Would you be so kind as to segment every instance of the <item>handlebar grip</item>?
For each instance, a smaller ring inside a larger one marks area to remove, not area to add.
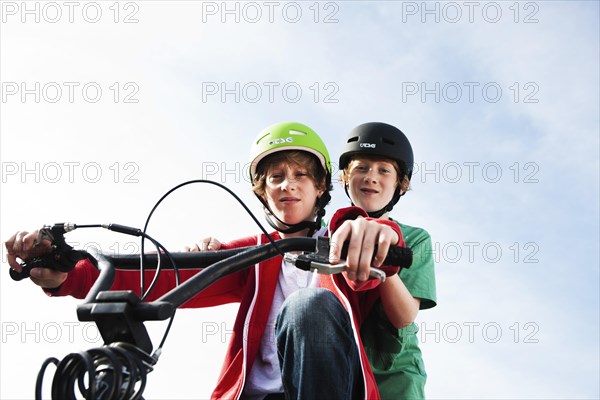
[[[18,272],[11,268],[9,271],[11,278],[16,281],[20,281],[26,278],[30,277],[30,271],[34,268],[47,268],[62,272],[71,272],[77,263],[77,262],[85,258],[89,259],[94,265],[97,265],[97,261],[87,252],[73,249],[69,247],[69,249],[55,249],[50,253],[28,259],[21,264],[22,268],[22,272]]]
[[[402,268],[408,268],[412,265],[413,257],[413,253],[411,249],[407,247],[390,246],[388,253],[385,259],[383,264],[386,265],[396,266]]]
[[[17,271],[11,268],[10,267],[9,273],[11,278],[15,281],[20,281],[22,280],[30,277],[30,272],[32,268],[32,266],[24,266],[21,272],[17,272]]]
[[[16,281],[20,281],[30,277],[30,273],[31,269],[39,267],[48,267],[51,265],[47,256],[39,256],[28,259],[21,263],[22,271],[18,272],[11,268],[9,271],[11,278]]]
[[[411,249],[407,247],[390,246],[386,257],[383,263],[383,265],[393,266],[403,268],[408,268],[412,265],[413,257],[413,253]],[[345,259],[347,255],[348,243],[346,241],[342,250],[342,259]],[[375,252],[378,250],[375,248]]]

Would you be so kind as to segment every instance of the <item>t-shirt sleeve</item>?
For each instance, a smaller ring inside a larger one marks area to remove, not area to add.
[[[435,270],[431,238],[428,232],[421,228],[417,228],[399,224],[401,228],[407,247],[411,248],[413,253],[413,261],[410,268],[402,269],[399,274],[400,277],[412,296],[421,300],[420,309],[426,309],[434,307],[437,303],[436,293]]]

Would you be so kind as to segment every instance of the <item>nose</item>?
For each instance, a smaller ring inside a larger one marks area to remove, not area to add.
[[[365,174],[365,178],[364,178],[366,182],[376,182],[376,175],[374,170],[371,166]]]
[[[281,189],[284,190],[295,190],[297,181],[294,175],[292,174],[286,174],[286,175],[281,184]]]

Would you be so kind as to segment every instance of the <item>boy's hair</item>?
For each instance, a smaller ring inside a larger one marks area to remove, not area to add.
[[[312,179],[316,188],[326,192],[332,190],[332,187],[329,176],[323,168],[317,157],[309,152],[297,150],[288,150],[274,153],[261,160],[257,166],[254,177],[253,192],[258,196],[263,197],[265,190],[267,175],[271,168],[284,164],[289,165],[294,165],[306,168],[308,176]]]
[[[370,155],[367,154],[363,155],[355,155],[351,156],[347,166],[340,172],[342,172],[339,176],[339,182],[346,186],[349,182],[350,175],[350,171],[354,163],[359,160],[364,159],[372,161],[381,162],[387,162],[393,165],[396,172],[397,173],[396,186],[400,186],[400,188],[403,192],[407,192],[410,188],[410,180],[408,176],[404,170],[400,167],[396,161],[389,158],[377,155]]]

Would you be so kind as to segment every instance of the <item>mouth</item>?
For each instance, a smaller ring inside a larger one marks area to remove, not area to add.
[[[286,204],[294,204],[300,201],[300,199],[295,197],[284,197],[279,199],[280,202]]]
[[[371,188],[361,188],[360,191],[365,194],[370,195],[377,194],[380,192],[376,190]]]

